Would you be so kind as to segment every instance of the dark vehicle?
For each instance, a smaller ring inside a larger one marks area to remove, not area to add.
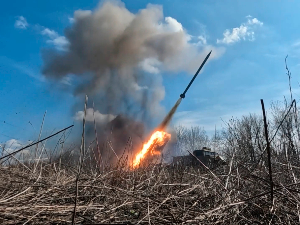
[[[178,164],[182,164],[186,166],[194,166],[201,165],[201,163],[197,160],[199,160],[206,166],[210,168],[212,168],[218,165],[226,164],[224,158],[217,153],[213,151],[210,150],[212,149],[205,147],[204,147],[200,150],[194,150],[193,152],[193,156],[192,154],[185,156],[181,156],[173,157],[173,163],[171,163],[175,165]]]

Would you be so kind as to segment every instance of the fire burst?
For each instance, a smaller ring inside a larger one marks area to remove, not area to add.
[[[144,144],[142,150],[136,155],[134,160],[133,163],[133,168],[137,167],[140,164],[141,160],[145,158],[148,153],[150,153],[153,155],[160,154],[159,150],[162,147],[170,140],[171,136],[171,135],[163,131],[156,131],[155,134],[154,132],[148,142]]]

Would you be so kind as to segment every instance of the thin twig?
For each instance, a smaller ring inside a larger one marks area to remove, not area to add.
[[[40,140],[41,136],[44,123],[45,118],[47,111],[47,109],[44,114],[41,126],[39,134],[38,141]],[[37,154],[38,150],[39,141],[36,146],[35,153],[35,157],[36,159],[38,152]]]
[[[75,125],[72,125],[59,131],[54,134],[51,135],[41,140],[34,143],[28,145],[22,148],[11,153],[0,158],[0,160],[1,160],[17,153],[30,147],[37,144],[38,143],[42,142],[62,132],[74,126]]]

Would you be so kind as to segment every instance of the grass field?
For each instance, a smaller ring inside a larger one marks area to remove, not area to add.
[[[299,175],[300,168],[291,167],[289,163],[275,163],[273,167],[274,197],[273,203],[270,198],[270,187],[268,177],[268,168],[262,163],[249,166],[241,164],[233,158],[227,165],[218,167],[213,170],[208,170],[200,166],[192,167],[165,165],[150,165],[135,170],[131,170],[122,164],[115,168],[106,169],[101,172],[83,165],[77,185],[78,191],[75,220],[77,224],[299,224],[300,218],[299,210],[300,184],[295,177]],[[71,224],[74,211],[74,204],[76,196],[76,178],[78,174],[77,168],[70,166],[64,166],[58,167],[58,163],[42,163],[37,166],[21,164],[8,167],[0,166],[0,224]]]

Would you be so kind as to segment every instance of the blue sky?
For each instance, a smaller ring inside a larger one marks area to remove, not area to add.
[[[219,130],[223,125],[222,119],[227,120],[231,117],[238,117],[252,113],[261,113],[260,99],[263,98],[268,109],[272,101],[283,100],[283,96],[288,96],[288,81],[285,70],[284,59],[287,54],[289,67],[292,74],[292,86],[295,98],[299,99],[300,40],[299,15],[300,1],[292,0],[252,0],[234,1],[224,0],[214,1],[210,0],[198,1],[194,0],[134,1],[123,1],[127,9],[134,14],[147,7],[148,3],[162,5],[164,17],[170,17],[176,20],[183,28],[186,34],[205,46],[210,46],[220,50],[217,57],[209,61],[194,83],[179,107],[173,121],[175,125],[181,124],[186,126],[197,125],[204,127],[208,132],[214,131],[215,124]],[[45,111],[47,110],[43,136],[51,133],[54,129],[58,130],[74,123],[74,107],[79,104],[82,97],[74,96],[68,89],[72,84],[67,78],[59,82],[54,82],[44,77],[41,71],[43,64],[41,52],[46,48],[52,48],[62,51],[67,41],[64,31],[66,27],[72,26],[75,10],[94,10],[100,1],[30,1],[4,2],[0,10],[0,92],[1,96],[0,127],[0,144],[13,139],[23,142],[37,138],[40,125]],[[160,104],[165,108],[165,112],[172,107],[191,78],[193,73],[185,70],[175,71],[160,70],[159,75],[165,90],[165,97]],[[75,121],[78,126],[82,124]]]

